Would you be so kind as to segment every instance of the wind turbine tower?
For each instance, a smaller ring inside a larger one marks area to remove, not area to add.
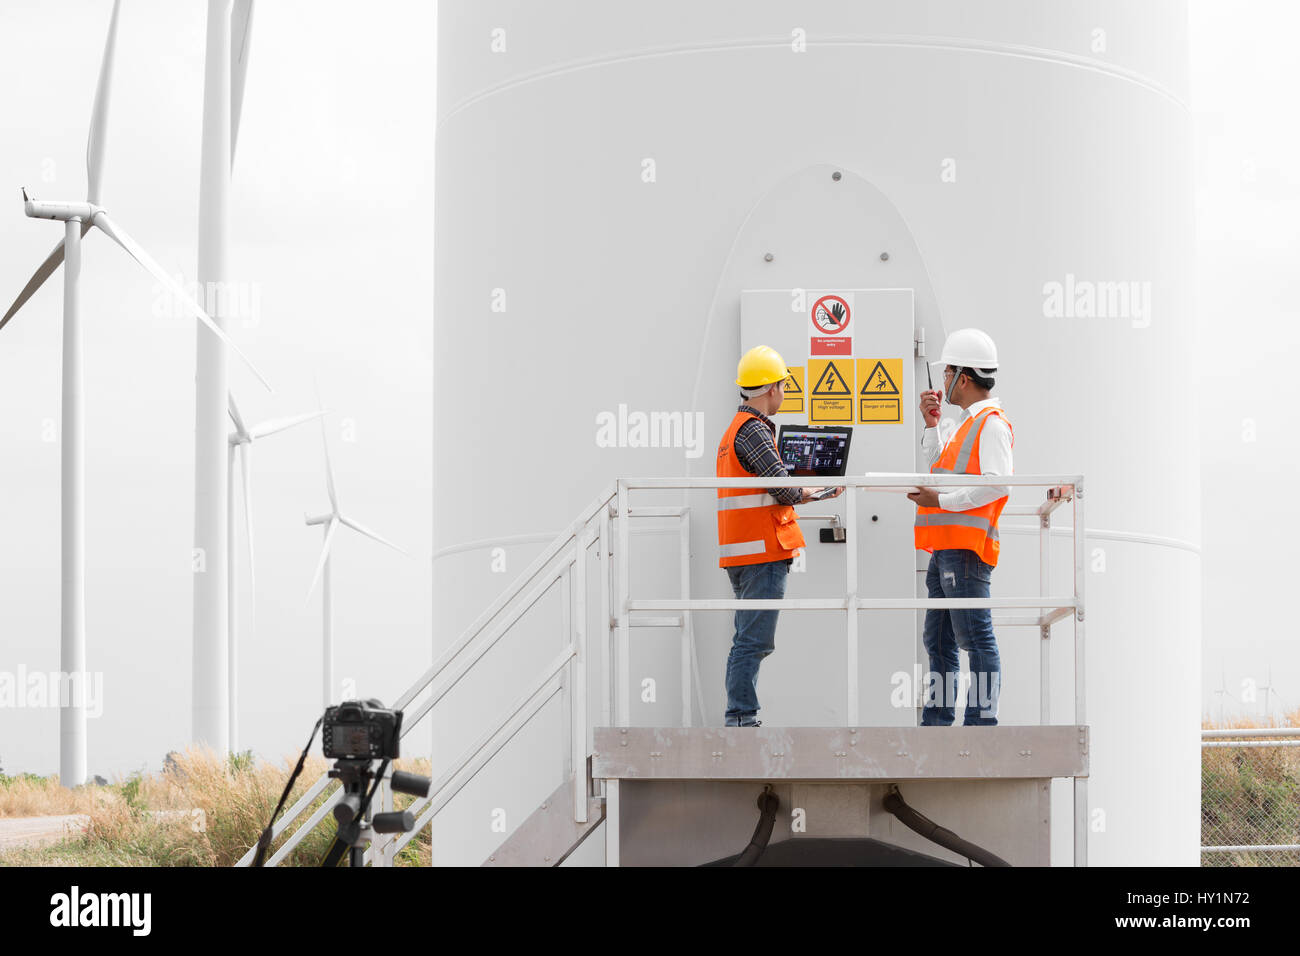
[[[197,559],[194,577],[192,679],[192,739],[224,754],[229,748],[228,677],[229,632],[228,513],[227,461],[228,355],[222,344],[200,336],[196,346],[195,513],[194,547]],[[208,0],[200,178],[198,257],[198,286],[205,291],[211,315],[224,332],[228,322],[230,267],[230,184],[237,123],[241,109],[252,17],[252,0]]]

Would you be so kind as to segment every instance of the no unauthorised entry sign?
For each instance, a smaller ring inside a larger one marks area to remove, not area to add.
[[[852,354],[852,339],[847,333],[852,315],[852,306],[843,295],[823,295],[815,301],[810,314],[812,326],[809,354],[813,356],[835,355],[848,356]]]

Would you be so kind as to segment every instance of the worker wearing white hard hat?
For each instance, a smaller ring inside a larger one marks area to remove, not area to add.
[[[999,366],[995,344],[988,334],[975,328],[955,331],[946,340],[938,364],[943,365],[943,389],[922,391],[920,407],[925,423],[922,446],[933,474],[1012,475],[1014,434],[999,400],[990,394]],[[1010,493],[1008,486],[923,488],[908,496],[918,505],[914,531],[915,547],[932,553],[926,577],[929,598],[989,598],[992,572],[1000,551],[998,519]],[[930,660],[921,725],[946,726],[955,722],[956,690],[960,672],[959,649],[968,652],[971,684],[964,711],[964,724],[996,725],[1001,679],[1000,659],[989,609],[929,609],[926,614],[923,639]],[[941,399],[963,411],[956,425],[941,434]]]

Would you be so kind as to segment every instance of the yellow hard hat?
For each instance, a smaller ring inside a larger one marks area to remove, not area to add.
[[[736,384],[743,388],[755,388],[781,381],[789,376],[790,372],[780,354],[770,347],[761,345],[751,349],[743,355],[739,362]]]

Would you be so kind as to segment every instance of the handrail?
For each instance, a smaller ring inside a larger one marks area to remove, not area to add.
[[[466,752],[466,756],[453,768],[445,772],[427,796],[414,802],[408,809],[413,814],[418,814],[416,826],[399,837],[397,846],[399,850],[423,828],[464,786],[468,784],[495,754],[518,733],[531,717],[559,690],[558,686],[551,688],[560,672],[576,653],[575,645],[569,644],[550,664],[519,699],[500,724],[484,733]]]
[[[1032,487],[1055,486],[1079,488],[1083,482],[1082,475],[1013,475],[1005,476],[914,473],[885,473],[857,476],[844,476],[831,479],[818,479],[820,484],[847,487],[892,489],[897,487],[916,485],[930,487],[974,486],[999,486]],[[810,478],[794,476],[785,478],[771,477],[734,478],[730,477],[680,478],[666,477],[631,479],[619,479],[618,484],[629,489],[694,489],[804,487],[809,486]]]
[[[685,596],[678,600],[631,599],[629,560],[619,561],[615,609],[616,643],[625,660],[633,611],[761,609],[836,610],[845,611],[845,670],[847,677],[847,725],[859,725],[859,612],[886,609],[988,608],[1003,607],[1039,609],[1037,617],[1017,617],[1005,623],[1038,626],[1043,639],[1040,645],[1040,712],[1043,723],[1050,722],[1050,658],[1048,641],[1053,625],[1068,616],[1074,621],[1074,724],[1086,724],[1084,568],[1085,534],[1082,474],[990,476],[922,473],[884,473],[837,477],[817,483],[834,484],[856,492],[878,490],[894,492],[911,486],[933,488],[984,486],[1047,487],[1046,500],[1033,509],[1017,508],[1011,513],[1039,517],[1040,595],[1036,598],[859,598],[858,548],[848,547],[845,556],[845,598],[746,600],[693,600]],[[794,476],[783,478],[746,477],[648,478],[617,480],[619,553],[628,556],[630,495],[633,490],[769,489],[806,486],[809,478]],[[1073,592],[1070,596],[1047,596],[1050,583],[1050,539],[1053,514],[1066,500],[1072,504]],[[1073,778],[1074,864],[1087,865],[1087,777]],[[858,494],[844,494],[845,526],[857,528]],[[626,688],[629,676],[620,668],[619,681],[624,690],[618,714],[618,726],[630,725]]]
[[[589,546],[589,526],[613,500],[615,486],[611,482],[602,494],[595,497],[568,526],[553,538],[551,542],[458,638],[456,642],[401,695],[393,705],[393,709],[403,709],[434,680],[504,611],[514,603],[516,597],[554,562],[568,554],[565,549],[575,536],[582,538],[581,547]],[[472,659],[442,687],[421,704],[408,720],[403,721],[401,736],[405,736],[513,624],[554,583],[555,577],[551,576],[530,594],[531,599],[520,608],[512,608],[510,621],[494,629],[491,639],[484,642]],[[273,838],[278,837],[293,823],[330,783],[328,775],[323,773],[313,784],[272,826]],[[337,790],[286,842],[269,862],[276,865],[324,817],[324,813],[338,798]],[[249,866],[256,853],[255,845],[237,862],[236,866]]]
[[[435,678],[522,589],[541,571],[600,509],[607,506],[614,495],[614,485],[610,484],[604,494],[598,496],[562,531],[555,538],[515,581],[503,591],[475,621],[463,632],[461,636],[393,705],[394,709],[402,709]]]
[[[401,731],[406,736],[558,580],[566,591],[562,605],[566,645],[560,656],[541,674],[515,706],[451,764],[428,795],[407,808],[418,817],[414,830],[385,840],[371,859],[391,865],[392,855],[422,831],[451,799],[559,692],[565,701],[566,759],[572,766],[575,822],[585,822],[589,788],[586,686],[587,550],[596,543],[601,571],[598,603],[606,639],[601,712],[606,724],[616,706],[618,726],[628,726],[629,629],[639,623],[672,624],[682,628],[681,677],[699,692],[690,615],[695,610],[749,609],[838,610],[847,612],[849,724],[857,723],[857,612],[884,609],[973,608],[1020,608],[1040,611],[1036,616],[1014,617],[1004,623],[1039,626],[1045,639],[1054,623],[1069,615],[1075,619],[1075,723],[1083,723],[1083,536],[1074,533],[1075,570],[1073,595],[1047,596],[1048,567],[1045,549],[1053,512],[1065,502],[1074,502],[1074,528],[1082,528],[1082,475],[985,476],[890,473],[837,478],[836,483],[859,492],[913,485],[935,487],[990,485],[1048,487],[1047,499],[1034,509],[1017,509],[1012,513],[1038,515],[1040,524],[1040,596],[1025,598],[863,598],[858,596],[856,548],[846,554],[847,585],[845,597],[771,600],[693,599],[690,594],[690,508],[681,507],[630,507],[632,490],[802,487],[807,478],[661,478],[617,479],[579,513],[392,705],[408,712]],[[630,518],[677,518],[681,537],[681,598],[631,600],[628,552]],[[271,859],[272,865],[283,860],[339,800],[337,789],[286,841]],[[1086,780],[1075,779],[1075,860],[1082,863],[1086,853]],[[279,836],[324,790],[330,779],[323,775],[298,799],[271,832]],[[633,612],[681,610],[681,618],[632,619]],[[856,527],[856,494],[845,495],[846,523]],[[683,724],[690,725],[690,689],[683,685]],[[1047,685],[1041,689],[1041,709],[1046,722],[1050,711]],[[611,551],[619,556],[616,580],[608,564]],[[408,708],[425,689],[431,692],[416,708]],[[247,865],[255,852],[252,848],[238,865]]]

